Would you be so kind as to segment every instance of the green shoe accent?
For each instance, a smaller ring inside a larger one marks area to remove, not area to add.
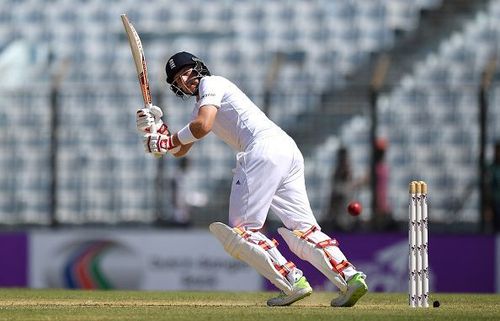
[[[331,301],[331,306],[336,307],[350,307],[354,306],[361,297],[367,293],[368,287],[365,281],[366,276],[362,273],[356,273],[347,283],[348,287],[346,292],[341,294],[336,298]]]
[[[272,298],[267,301],[267,306],[287,306],[310,295],[312,293],[312,289],[306,278],[303,275],[298,281],[294,283],[292,293],[288,295],[281,291],[277,297]]]

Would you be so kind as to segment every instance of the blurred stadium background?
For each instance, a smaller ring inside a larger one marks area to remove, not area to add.
[[[294,137],[305,155],[308,192],[316,217],[328,227],[333,219],[346,220],[344,229],[383,240],[385,231],[370,223],[376,216],[374,201],[378,193],[374,171],[374,147],[381,138],[387,143],[386,160],[390,171],[387,194],[393,220],[389,232],[405,238],[407,219],[408,183],[416,178],[429,184],[431,233],[463,235],[483,241],[493,230],[488,200],[486,168],[493,160],[494,143],[500,139],[500,92],[495,65],[500,44],[500,0],[323,0],[243,1],[217,0],[119,1],[77,0],[4,0],[0,5],[0,157],[0,223],[6,236],[23,233],[29,248],[31,232],[46,237],[60,233],[62,242],[77,229],[81,240],[87,235],[134,235],[133,228],[152,229],[160,234],[199,233],[212,221],[227,221],[228,196],[235,153],[211,135],[189,153],[189,166],[183,182],[174,184],[181,161],[168,157],[158,160],[144,155],[141,138],[135,131],[135,110],[142,104],[135,71],[119,15],[126,12],[143,39],[155,103],[164,109],[169,127],[177,130],[187,122],[193,102],[176,99],[164,82],[164,63],[171,54],[181,50],[191,51],[204,60],[214,74],[225,76],[238,84],[271,118]],[[349,151],[354,180],[366,182],[350,195],[363,203],[364,213],[357,220],[331,214],[332,173],[338,162],[336,155],[341,146]],[[190,217],[188,230],[162,231],[175,226],[174,186],[185,192]],[[130,256],[118,246],[113,253],[127,261]],[[499,281],[496,286],[483,288],[479,291],[500,291]],[[495,261],[495,247],[483,253]],[[197,288],[197,279],[189,280],[190,287]],[[491,284],[500,268],[492,269]],[[270,214],[269,227],[278,224]],[[372,173],[370,183],[362,178]]]

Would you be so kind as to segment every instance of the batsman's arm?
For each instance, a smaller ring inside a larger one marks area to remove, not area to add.
[[[183,128],[173,135],[172,140],[174,146],[182,145],[185,146],[191,144],[207,135],[212,129],[212,128],[218,108],[212,105],[203,105],[199,110],[197,117],[189,123]],[[174,155],[177,156],[178,153]]]
[[[180,149],[177,153],[173,153],[172,155],[177,158],[179,158],[185,156],[189,151],[193,145],[193,143],[185,145],[183,145],[182,144]]]

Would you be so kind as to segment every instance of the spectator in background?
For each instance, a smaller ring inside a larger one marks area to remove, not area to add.
[[[188,192],[186,184],[187,180],[187,174],[189,167],[189,158],[185,157],[178,160],[178,170],[174,176],[171,182],[172,198],[172,203],[174,208],[173,219],[173,225],[177,226],[186,227],[190,225],[190,207],[186,197],[191,194]]]
[[[392,210],[389,203],[388,191],[389,189],[389,180],[390,172],[389,167],[386,161],[386,155],[388,144],[386,139],[380,138],[376,140],[374,157],[375,165],[376,187],[375,212],[372,219],[374,229],[379,230],[388,230],[394,228],[394,222],[392,216]]]
[[[348,151],[345,146],[341,146],[337,151],[336,161],[336,165],[331,177],[331,192],[328,212],[326,218],[325,226],[332,231],[347,231],[353,229],[355,222],[359,222],[354,217],[347,215],[346,210],[347,205],[353,196],[353,175]]]
[[[375,209],[371,219],[372,229],[380,231],[391,230],[396,228],[395,222],[392,216],[392,211],[389,200],[389,182],[390,170],[386,160],[386,155],[388,147],[388,143],[386,139],[378,138],[375,143],[375,150],[374,157],[376,182]],[[353,189],[358,189],[362,186],[371,186],[371,174],[369,170],[366,175],[353,183]]]
[[[500,139],[494,144],[494,157],[493,161],[488,168],[487,177],[487,198],[488,200],[486,208],[486,219],[489,224],[490,222],[494,232],[500,232]]]

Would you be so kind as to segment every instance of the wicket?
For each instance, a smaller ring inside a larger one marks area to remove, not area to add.
[[[428,218],[427,195],[427,184],[422,181],[412,181],[409,185],[409,305],[412,307],[429,307],[428,301],[429,291],[428,249]]]

